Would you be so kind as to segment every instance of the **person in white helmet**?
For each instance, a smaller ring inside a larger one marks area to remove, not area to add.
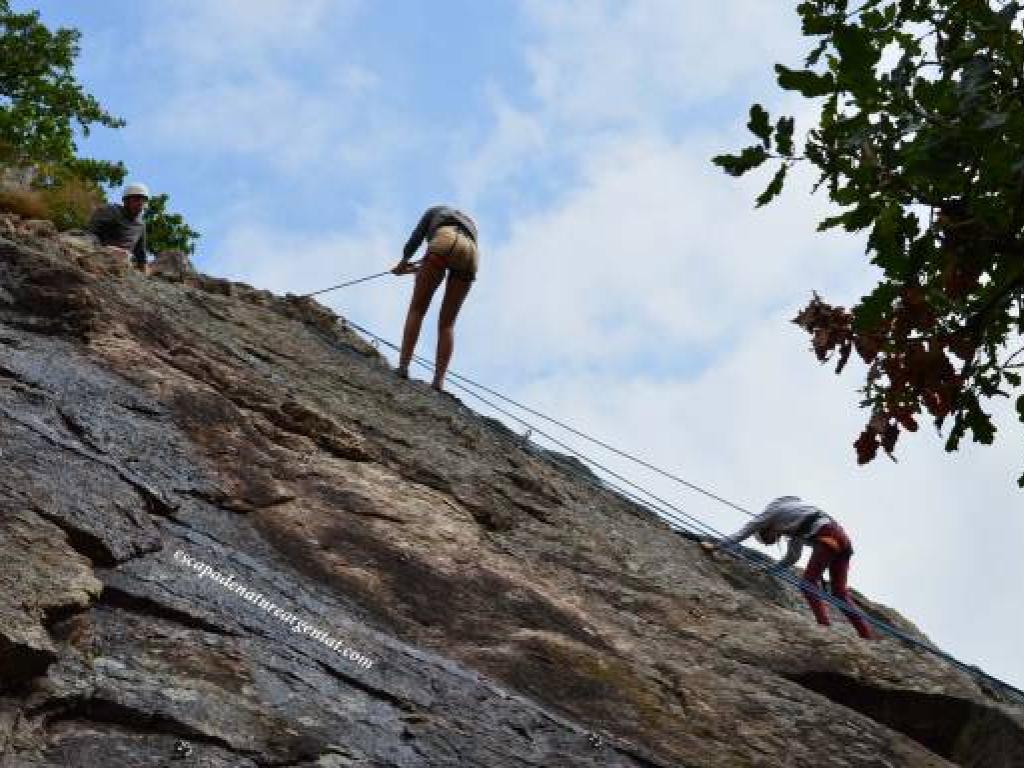
[[[122,195],[122,204],[109,204],[96,209],[87,227],[89,231],[96,235],[102,244],[120,248],[129,253],[137,269],[145,272],[147,260],[145,224],[141,215],[150,196],[146,185],[139,183],[126,185]]]

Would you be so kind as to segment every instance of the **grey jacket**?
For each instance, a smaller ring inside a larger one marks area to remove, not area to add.
[[[778,567],[787,567],[794,564],[799,560],[805,543],[811,540],[820,529],[833,520],[821,510],[795,496],[783,496],[770,502],[762,513],[748,522],[741,530],[731,536],[725,538],[719,543],[726,548],[738,544],[756,532],[768,529],[789,538],[787,553],[779,563]]]
[[[449,206],[438,205],[427,209],[422,216],[409,238],[403,250],[403,261],[409,260],[424,240],[429,242],[440,227],[447,225],[454,225],[462,229],[476,244],[477,240],[477,231],[476,226],[472,219],[465,213]]]
[[[146,265],[146,238],[145,223],[141,215],[135,219],[129,219],[123,206],[116,204],[109,204],[96,209],[88,225],[87,229],[97,236],[102,244],[116,246],[132,252],[135,266],[141,269]]]

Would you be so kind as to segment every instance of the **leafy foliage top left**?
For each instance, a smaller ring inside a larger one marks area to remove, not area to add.
[[[116,185],[123,181],[126,171],[122,163],[80,158],[75,140],[76,125],[86,136],[94,124],[117,129],[125,122],[107,112],[92,95],[86,92],[75,76],[74,65],[80,51],[79,44],[80,34],[76,29],[60,28],[52,31],[41,22],[38,11],[19,13],[12,11],[9,0],[0,0],[0,163],[16,167],[43,166],[58,167],[81,178]]]

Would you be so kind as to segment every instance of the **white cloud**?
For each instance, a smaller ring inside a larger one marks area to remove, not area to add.
[[[538,116],[511,105],[507,100],[492,89],[491,104],[495,126],[487,136],[483,144],[470,154],[457,162],[453,181],[459,198],[474,203],[484,190],[508,183],[522,169],[521,158],[546,152],[547,137],[544,123]]]
[[[566,183],[578,164],[589,164],[595,156],[611,152],[614,162],[628,161],[618,149],[645,137],[654,141],[676,141],[695,130],[712,130],[745,122],[746,93],[757,87],[756,98],[790,113],[812,114],[803,100],[774,89],[773,62],[799,60],[809,46],[800,33],[795,11],[789,6],[752,0],[739,0],[719,5],[694,0],[524,0],[522,7],[533,31],[524,55],[531,78],[521,103],[494,88],[490,120],[496,125],[478,146],[473,158],[456,166],[455,188],[477,195],[513,179],[517,172],[533,174],[513,180],[542,189],[548,186],[539,176],[554,169]],[[732,141],[714,147],[715,154],[734,145]],[[713,114],[726,110],[724,118]]]
[[[148,26],[147,47],[155,54],[162,52],[170,64],[212,77],[219,77],[226,73],[248,72],[255,68],[269,65],[278,56],[300,54],[304,51],[314,50],[324,43],[331,22],[348,19],[358,6],[357,0],[304,0],[301,4],[282,0],[218,0],[212,3],[201,0],[179,0],[173,14],[168,14],[165,7],[154,8],[153,12],[160,22]]]
[[[675,144],[641,138],[629,143],[622,141],[588,162],[582,170],[583,182],[556,207],[515,221],[509,239],[482,254],[480,292],[487,292],[487,317],[481,319],[495,336],[531,338],[522,364],[543,366],[555,361],[597,364],[633,359],[640,353],[656,356],[712,347],[738,332],[767,309],[808,296],[810,289],[833,286],[849,260],[828,255],[830,251],[857,253],[861,247],[856,241],[816,235],[812,222],[824,212],[823,202],[804,195],[810,180],[798,176],[792,180],[793,194],[784,203],[764,211],[753,211],[752,200],[764,178],[738,184],[709,164],[713,146],[720,146],[723,139]]]
[[[274,165],[282,169],[299,169],[319,159],[319,154],[328,142],[327,121],[334,110],[320,99],[310,97],[285,80],[268,74],[259,80],[245,83],[214,83],[179,92],[154,119],[153,130],[166,140],[186,143],[209,152],[262,154]]]
[[[612,0],[530,0],[524,5],[537,28],[538,40],[528,53],[537,99],[559,119],[578,124],[660,122],[666,112],[730,93],[745,80],[769,72],[772,62],[799,52],[799,29],[794,11],[787,5],[750,0],[713,4],[696,0],[651,0],[627,2]]]
[[[378,151],[397,140],[396,126],[383,129],[373,99],[380,84],[378,75],[362,63],[346,60],[344,41],[359,3],[355,0],[315,0],[295,4],[280,0],[229,0],[213,3],[190,0],[169,17],[162,6],[152,12],[161,18],[149,26],[136,54],[150,65],[160,60],[165,80],[157,108],[138,118],[141,128],[166,147],[213,156],[246,155],[290,176],[330,169],[339,164],[349,167],[368,161],[370,136],[380,136]],[[349,146],[358,134],[362,145],[358,152]]]

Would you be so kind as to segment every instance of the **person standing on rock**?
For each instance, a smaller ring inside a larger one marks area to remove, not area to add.
[[[838,523],[818,508],[803,501],[798,496],[784,496],[771,501],[762,513],[748,522],[740,531],[721,540],[718,544],[703,541],[702,545],[709,553],[721,548],[731,549],[754,534],[765,545],[775,544],[782,535],[790,538],[786,554],[774,570],[783,570],[797,563],[806,544],[813,546],[813,553],[804,571],[803,583],[818,590],[822,589],[822,577],[825,570],[829,571],[832,595],[840,601],[853,606],[847,586],[849,566],[853,551],[849,537]],[[830,620],[823,600],[811,589],[803,588],[803,593],[819,624],[829,626]],[[867,622],[857,612],[843,611],[862,639],[869,639],[873,637]]]
[[[477,231],[475,223],[466,213],[451,207],[437,204],[424,212],[404,247],[402,260],[391,271],[397,275],[416,273],[416,280],[405,323],[397,373],[404,378],[408,378],[408,369],[419,335],[423,319],[438,287],[447,274],[444,296],[439,316],[437,350],[432,388],[442,392],[445,375],[454,350],[454,324],[461,307],[476,277],[478,264]],[[410,259],[424,240],[427,244],[426,254],[418,265],[410,264]]]
[[[149,191],[145,185],[137,183],[125,186],[122,197],[122,204],[109,204],[96,209],[87,227],[100,241],[103,245],[118,247],[129,253],[136,268],[145,272],[147,259],[146,254],[146,237],[145,224],[142,214],[149,197]]]

